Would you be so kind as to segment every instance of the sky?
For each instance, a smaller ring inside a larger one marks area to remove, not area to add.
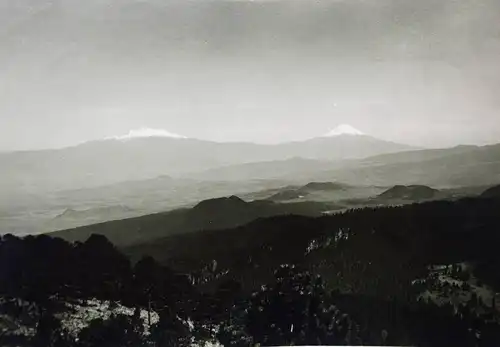
[[[325,134],[339,124],[349,124],[365,133],[382,139],[426,147],[446,147],[461,144],[500,143],[500,0],[289,0],[274,1],[172,0],[0,0],[0,151],[64,147],[90,140],[127,134],[131,130],[144,127],[159,129],[189,137],[218,141],[246,141],[272,143],[306,139]]]

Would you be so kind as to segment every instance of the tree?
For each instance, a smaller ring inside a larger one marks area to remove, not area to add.
[[[153,308],[154,302],[158,302],[160,300],[162,289],[162,267],[151,257],[143,257],[135,266],[133,272],[134,272],[133,279],[133,291],[135,295],[133,305],[136,306],[138,305],[147,309],[148,313],[148,325],[151,325],[151,312]]]
[[[191,334],[186,323],[182,322],[170,309],[163,309],[159,315],[159,322],[151,327],[151,339],[155,347],[186,347],[191,345]]]
[[[228,279],[220,284],[215,295],[217,302],[217,311],[219,319],[219,329],[216,336],[218,340],[225,346],[241,347],[253,345],[253,339],[246,331],[245,321],[246,307],[248,303],[245,299],[242,290],[241,284],[233,279]]]
[[[216,308],[216,314],[219,321],[229,321],[231,324],[232,316],[231,318],[233,305],[234,305],[236,300],[240,298],[242,290],[240,282],[231,279],[229,279],[222,282],[218,287],[216,292],[214,296]]]
[[[41,317],[37,326],[36,333],[32,340],[33,347],[67,347],[71,345],[71,341],[67,335],[62,328],[60,320],[56,319],[53,314],[48,312],[44,312],[43,316]]]
[[[275,272],[276,284],[270,287],[264,286],[260,291],[253,294],[249,304],[247,322],[247,330],[256,342],[265,345],[289,345],[296,344],[315,345],[319,344],[334,345],[348,343],[356,338],[354,329],[354,325],[348,315],[342,313],[331,304],[331,299],[325,288],[321,277],[313,275],[294,266],[282,266]]]
[[[81,288],[82,296],[87,297],[94,297],[103,300],[115,300],[123,295],[124,284],[130,281],[131,271],[130,261],[121,253],[116,248],[105,236],[92,234],[88,240],[81,244],[76,245],[74,255],[74,273],[73,277],[77,286]]]
[[[132,317],[125,315],[115,315],[107,320],[97,319],[92,321],[89,326],[83,329],[78,336],[78,340],[77,347],[138,347],[145,346],[144,329],[142,324]]]

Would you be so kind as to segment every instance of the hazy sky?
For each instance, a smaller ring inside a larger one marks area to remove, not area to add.
[[[142,127],[160,128],[186,136],[221,141],[245,140],[264,143],[306,139],[325,133],[340,123],[348,123],[368,134],[385,139],[424,146],[449,146],[461,143],[500,143],[500,0],[359,0],[233,1],[211,0],[180,1],[158,0],[0,0],[0,150],[58,147],[109,136],[125,134],[131,129]]]

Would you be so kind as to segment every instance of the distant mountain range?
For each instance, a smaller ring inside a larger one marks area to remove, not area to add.
[[[412,147],[377,139],[366,135],[341,134],[336,136],[326,136],[304,141],[270,145],[247,143],[221,143],[180,137],[156,136],[94,141],[62,149],[0,153],[0,191],[5,192],[23,190],[27,192],[47,191],[93,187],[133,180],[141,180],[164,175],[173,175],[182,176],[188,173],[212,169],[223,166],[264,161],[286,160],[296,157],[313,160],[339,160],[365,157],[387,153],[392,153],[412,149]]]
[[[219,178],[236,181],[250,179],[292,179],[306,181],[338,181],[353,185],[375,185],[380,186],[409,185],[427,185],[448,188],[494,185],[500,182],[500,144],[484,146],[459,146],[451,148],[441,149],[412,150],[374,156],[361,159],[351,159],[339,161],[321,161],[309,159],[295,158],[278,161],[250,163],[241,165],[235,165],[209,170],[195,174],[195,178],[208,180]]]
[[[500,183],[500,144],[485,146],[461,146],[448,149],[415,151],[390,155],[368,158],[353,165],[321,174],[318,179],[330,180],[335,179],[347,183],[379,185],[427,185],[439,188],[453,188],[460,187],[494,185]]]
[[[500,183],[500,144],[485,146],[458,146],[453,148],[420,150],[370,137],[345,126],[324,136],[305,141],[270,145],[246,143],[219,143],[186,138],[157,131],[141,132],[152,136],[128,136],[90,142],[78,146],[52,150],[0,153],[0,225],[3,231],[17,234],[36,233],[64,229],[117,219],[148,215],[183,207],[189,207],[200,201],[223,196],[237,195],[247,200],[266,200],[283,203],[311,202],[332,203],[359,206],[386,204],[394,199],[373,198],[389,188],[399,185],[423,185],[439,189],[438,198],[461,195],[447,190],[468,187],[489,187]],[[304,185],[310,182],[339,182],[350,189],[331,189],[322,185],[318,191]],[[118,206],[128,206],[131,210],[124,211]],[[70,212],[58,217],[65,209]]]

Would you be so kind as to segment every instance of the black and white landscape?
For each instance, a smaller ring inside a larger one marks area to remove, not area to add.
[[[376,1],[354,0],[238,0],[116,0],[32,0],[0,1],[0,346],[67,347],[156,347],[317,345],[500,346],[500,105],[497,92],[500,85],[500,4],[493,0],[384,0]]]

